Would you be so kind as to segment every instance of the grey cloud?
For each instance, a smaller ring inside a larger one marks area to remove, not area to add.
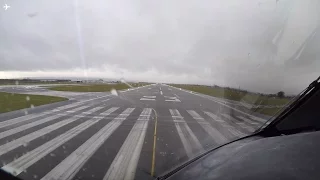
[[[32,18],[38,15],[38,13],[36,12],[34,13],[28,13],[27,15],[28,17]]]
[[[57,0],[44,3],[40,0],[29,2],[18,0],[12,2],[10,11],[0,11],[0,71],[7,72],[16,71],[20,72],[47,71],[66,71],[76,69],[93,69],[93,71],[119,73],[119,77],[127,73],[131,77],[138,79],[172,82],[225,85],[263,92],[275,92],[281,89],[291,93],[296,93],[300,90],[319,73],[319,54],[317,50],[319,46],[319,2],[315,0],[299,1],[286,0],[272,1],[262,0],[258,1],[254,0],[241,1],[235,0],[223,1],[219,0],[205,1],[177,0],[149,1],[143,0],[136,2],[125,0],[113,1]],[[150,70],[155,71],[157,74],[150,74]],[[293,76],[296,81],[290,81]]]

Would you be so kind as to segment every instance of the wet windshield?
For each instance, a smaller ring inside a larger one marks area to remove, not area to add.
[[[58,0],[51,1],[33,0],[0,1],[0,164],[2,169],[22,179],[152,179],[211,149],[253,133],[283,110],[298,93],[319,76],[320,65],[318,48],[320,44],[319,23],[319,2],[315,0],[227,0],[195,1],[183,0],[141,1],[117,0],[112,1]]]

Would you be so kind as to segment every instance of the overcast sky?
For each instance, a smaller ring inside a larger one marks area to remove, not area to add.
[[[315,0],[135,0],[33,0],[0,0],[1,6],[6,3],[11,6],[7,11],[0,9],[0,78],[29,77],[84,77],[123,78],[129,80],[182,83],[213,84],[236,87],[253,91],[272,93],[282,90],[288,93],[297,93],[320,74],[320,36],[319,31],[320,13],[320,1]]]

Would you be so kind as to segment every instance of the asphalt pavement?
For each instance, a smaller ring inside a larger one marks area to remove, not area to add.
[[[18,111],[0,115],[0,159],[3,169],[23,179],[130,179],[151,179],[168,171],[186,161],[214,147],[250,134],[261,126],[267,120],[260,116],[251,114],[248,110],[235,107],[220,100],[163,84],[153,84],[147,86],[129,89],[115,93],[101,93],[67,94],[73,99],[62,103],[37,107],[24,114]],[[42,94],[49,94],[44,88],[24,88],[18,89],[6,86],[3,90],[7,92],[26,93],[25,89],[30,93],[42,92]]]

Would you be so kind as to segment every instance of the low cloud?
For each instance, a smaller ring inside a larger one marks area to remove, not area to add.
[[[317,59],[320,55],[316,48],[320,46],[319,21],[319,2],[315,0],[298,1],[286,0],[275,1],[257,0],[240,1],[236,0],[220,1],[197,1],[185,0],[143,1],[135,2],[126,0],[114,1],[107,1],[97,0],[93,2],[81,0],[66,1],[60,0],[48,2],[37,0],[25,2],[21,0],[12,2],[8,11],[0,10],[0,77],[31,77],[35,76],[48,77],[83,77],[124,78],[130,80],[183,83],[210,84],[215,84],[234,87],[268,93],[272,93],[283,90],[289,93],[297,93],[319,75],[320,63]]]

